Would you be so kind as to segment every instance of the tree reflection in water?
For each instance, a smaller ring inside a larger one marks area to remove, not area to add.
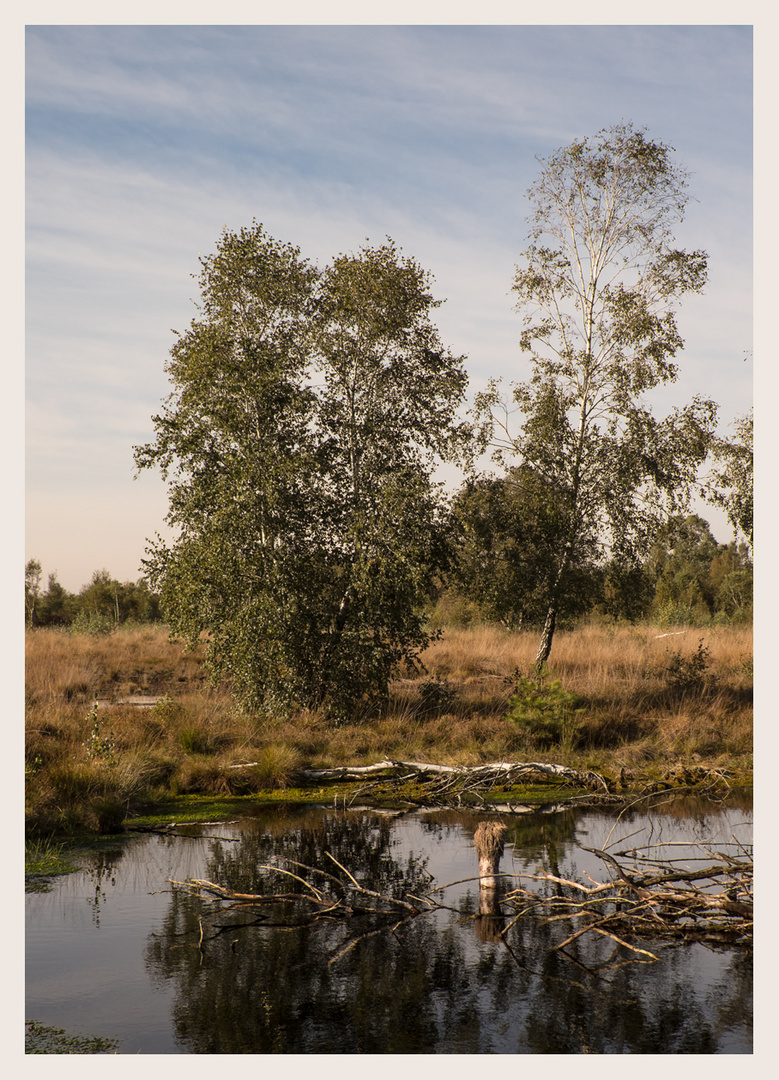
[[[597,976],[590,971],[620,950],[613,942],[579,938],[564,957],[553,949],[571,925],[519,920],[501,937],[506,922],[500,914],[480,914],[478,881],[437,893],[449,907],[414,918],[357,916],[346,919],[311,918],[296,906],[235,907],[174,890],[161,933],[150,938],[146,961],[155,978],[176,981],[174,1021],[178,1041],[189,1053],[407,1053],[710,1053],[727,1051],[729,1032],[740,1031],[742,1053],[751,1015],[751,957],[737,952],[718,954],[700,945],[659,948],[660,964],[629,964]],[[402,837],[402,824],[375,813],[307,812],[294,828],[287,817],[244,829],[240,845],[213,841],[206,877],[237,892],[278,892],[290,882],[258,867],[283,859],[325,869],[328,851],[366,887],[394,897],[420,896],[447,880],[431,881],[424,841],[448,829],[466,852],[474,879],[478,872],[472,838],[479,819],[451,812],[415,825],[416,852]],[[511,869],[542,863],[558,874],[576,833],[576,815],[564,813],[553,818],[533,815],[510,825]],[[199,949],[201,921],[208,930]]]

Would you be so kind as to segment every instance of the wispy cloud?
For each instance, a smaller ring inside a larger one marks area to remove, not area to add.
[[[28,550],[47,566],[56,561],[67,587],[79,586],[99,564],[120,576],[136,576],[145,540],[160,524],[165,489],[150,477],[132,484],[131,444],[151,437],[151,418],[168,390],[164,366],[173,335],[193,318],[199,253],[211,251],[223,227],[238,228],[256,218],[278,239],[298,244],[316,262],[389,235],[435,276],[442,338],[458,353],[465,353],[474,390],[492,375],[525,378],[510,282],[526,236],[524,193],[538,171],[536,156],[625,118],[676,147],[680,162],[691,168],[693,203],[679,239],[711,253],[710,289],[681,310],[682,331],[688,342],[678,393],[702,392],[725,400],[727,414],[744,411],[750,401],[750,374],[739,358],[751,344],[751,84],[749,31],[721,27],[29,27],[27,34],[27,222]],[[102,557],[81,547],[65,553],[64,513],[80,520],[97,506],[118,521],[113,541],[109,523],[101,527]],[[122,491],[135,509],[130,519],[115,508]],[[59,514],[57,528],[47,526],[47,506]]]

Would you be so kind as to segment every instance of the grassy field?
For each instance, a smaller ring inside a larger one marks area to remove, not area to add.
[[[123,820],[177,794],[240,795],[283,789],[293,782],[296,768],[372,763],[386,757],[468,765],[500,760],[540,760],[594,769],[608,776],[658,777],[679,762],[723,770],[741,781],[750,781],[752,765],[752,633],[750,627],[691,628],[672,635],[655,627],[591,625],[556,635],[550,663],[550,680],[560,680],[560,687],[547,692],[564,712],[563,735],[541,708],[524,723],[505,719],[517,672],[530,673],[538,641],[538,633],[509,633],[495,627],[450,630],[423,655],[427,671],[395,682],[387,712],[335,727],[316,714],[303,712],[289,719],[254,717],[237,707],[226,688],[211,688],[198,656],[169,641],[165,628],[144,626],[95,637],[44,629],[28,632],[26,642],[26,815],[28,835],[32,839],[89,829],[105,832],[120,828]],[[159,699],[145,708],[123,700],[138,697]],[[250,769],[232,767],[254,761]]]

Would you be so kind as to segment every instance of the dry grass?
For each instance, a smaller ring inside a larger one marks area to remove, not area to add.
[[[197,654],[187,654],[159,628],[145,627],[97,637],[46,630],[28,631],[26,647],[26,709],[27,815],[31,832],[39,834],[65,829],[117,827],[125,814],[170,792],[241,793],[287,786],[297,768],[371,762],[388,756],[469,765],[488,760],[538,758],[539,743],[504,717],[515,674],[532,670],[538,633],[511,634],[495,627],[450,630],[422,656],[427,671],[393,683],[389,710],[362,723],[332,727],[320,716],[303,711],[290,719],[252,717],[236,707],[227,690],[210,687]],[[567,691],[577,694],[583,707],[574,746],[543,745],[544,759],[611,770],[656,769],[677,761],[750,769],[752,737],[752,635],[750,627],[691,628],[680,634],[662,636],[658,628],[590,625],[556,635],[549,669]],[[669,673],[675,656],[685,672],[700,646],[706,658],[705,671],[688,685],[675,683]],[[111,741],[112,755],[90,756],[88,746],[97,696],[99,735]],[[120,702],[142,694],[160,699],[151,709]],[[250,768],[232,768],[247,762],[258,763]]]

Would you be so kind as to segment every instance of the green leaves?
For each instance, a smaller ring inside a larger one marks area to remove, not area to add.
[[[531,677],[515,672],[514,691],[509,702],[505,719],[514,724],[543,749],[558,744],[569,750],[576,744],[577,725],[587,708],[577,695],[562,688],[561,680],[553,677],[543,668]]]
[[[429,316],[436,306],[425,272],[391,243],[338,257],[322,271],[311,266],[296,249],[272,240],[258,224],[221,236],[216,253],[201,260],[201,316],[174,344],[168,369],[175,388],[156,424],[156,441],[135,451],[138,468],[161,467],[170,479],[169,523],[179,529],[176,542],[152,545],[145,568],[159,588],[173,631],[193,645],[206,635],[209,663],[215,678],[228,679],[245,705],[261,709],[322,708],[335,718],[358,714],[367,702],[381,701],[394,668],[403,661],[412,663],[429,640],[421,610],[446,559],[442,498],[431,479],[432,468],[463,446],[469,430],[455,419],[467,383],[461,360],[443,346]]]
[[[748,414],[737,418],[733,425],[736,434],[730,439],[721,439],[714,442],[713,451],[715,465],[707,489],[707,496],[711,502],[724,508],[735,531],[743,535],[751,547],[753,543],[753,414],[751,409]]]
[[[453,504],[454,579],[459,590],[479,603],[485,615],[514,630],[524,625],[542,623],[547,609],[549,592],[557,570],[557,558],[560,538],[568,524],[568,494],[547,484],[540,475],[527,467],[510,469],[505,477],[472,479],[458,492]],[[566,592],[561,611],[566,616],[575,616],[585,609],[597,587],[597,569],[582,544],[568,569]]]

